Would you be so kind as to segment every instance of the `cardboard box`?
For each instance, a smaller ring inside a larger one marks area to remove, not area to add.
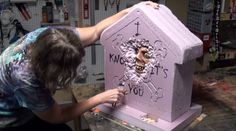
[[[211,33],[212,28],[213,14],[214,13],[206,13],[194,11],[188,11],[187,18],[187,27],[191,30],[195,32],[204,33]]]
[[[193,10],[203,12],[212,12],[214,7],[213,0],[189,0],[189,7],[188,5],[189,9],[189,10]]]

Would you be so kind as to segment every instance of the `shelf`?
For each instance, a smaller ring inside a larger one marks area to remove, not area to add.
[[[10,0],[11,3],[24,3],[33,2],[37,2],[37,0]]]
[[[66,21],[64,22],[60,22],[46,23],[42,22],[41,25],[41,27],[48,26],[58,26],[63,25],[70,26],[70,21]]]
[[[209,65],[210,69],[220,68],[234,66],[236,65],[236,59],[226,59],[224,60],[210,61]]]

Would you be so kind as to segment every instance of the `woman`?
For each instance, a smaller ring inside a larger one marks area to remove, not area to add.
[[[0,68],[1,66],[0,75],[0,131],[26,131],[45,130],[70,131],[71,129],[63,123],[72,120],[88,110],[102,103],[114,103],[119,102],[119,99],[124,96],[125,90],[118,88],[106,91],[80,103],[76,103],[70,106],[64,108],[60,106],[53,100],[52,95],[56,90],[57,87],[65,88],[69,87],[76,74],[76,70],[81,61],[81,60],[85,53],[84,48],[97,40],[103,30],[126,14],[127,14],[130,9],[130,7],[110,17],[103,20],[94,26],[82,28],[62,27],[50,27],[40,28],[26,35],[10,46],[3,52],[0,58]],[[157,8],[158,4],[148,1],[143,3],[145,4]]]

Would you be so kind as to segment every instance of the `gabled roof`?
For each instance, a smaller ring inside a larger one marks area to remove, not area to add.
[[[150,26],[149,30],[153,32],[149,33],[155,33],[152,35],[156,35],[161,38],[164,43],[168,48],[176,57],[176,63],[181,64],[185,62],[186,61],[194,59],[201,56],[203,48],[202,41],[192,33],[189,30],[185,25],[181,23],[166,6],[162,5],[160,5],[159,9],[155,9],[149,6],[142,4],[138,4],[133,7],[133,8],[128,14],[112,25],[103,31],[102,35],[101,36],[101,42],[106,48],[106,43],[105,41],[114,34],[115,34],[126,25],[130,21],[132,21],[132,19],[137,18],[141,19],[146,22]]]

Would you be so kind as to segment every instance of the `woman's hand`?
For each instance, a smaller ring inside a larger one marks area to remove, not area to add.
[[[155,9],[159,9],[159,4],[151,1],[145,1],[141,2],[137,4],[136,4],[133,6],[125,9],[122,11],[126,13],[125,14],[129,13],[132,9],[134,7],[138,5],[143,4],[149,6],[150,6]]]
[[[95,25],[90,27],[77,28],[78,31],[80,35],[80,40],[83,46],[85,47],[90,45],[99,39],[101,34],[103,30],[112,24],[117,21],[128,13],[132,10],[132,7],[124,9],[123,10],[101,21]],[[154,9],[158,9],[159,8],[159,4],[151,1],[144,1],[146,2],[141,2],[135,5],[143,4],[153,7]]]
[[[143,4],[153,7],[155,9],[159,9],[159,4],[151,1],[143,1],[145,2],[141,2],[137,4]]]
[[[122,98],[125,95],[126,91],[124,88],[117,88],[113,89],[107,90],[106,91],[97,95],[98,100],[99,98],[100,104],[105,103],[111,103],[111,104],[115,103],[119,103]]]
[[[142,4],[149,5],[155,9],[158,9],[159,8],[159,4],[151,1],[144,1],[146,2],[141,2]]]

